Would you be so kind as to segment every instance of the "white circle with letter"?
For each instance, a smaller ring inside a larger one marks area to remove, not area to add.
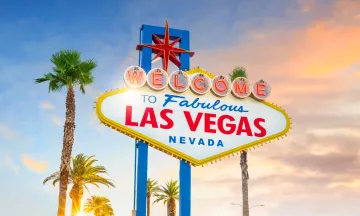
[[[138,66],[129,66],[125,71],[124,76],[124,80],[127,86],[131,88],[138,88],[144,86],[147,80],[146,72],[140,67]]]
[[[179,93],[184,92],[189,88],[190,84],[190,80],[188,74],[180,70],[179,70],[171,73],[169,77],[169,85],[172,90]]]
[[[150,70],[147,76],[147,82],[150,88],[154,89],[155,90],[161,90],[165,88],[168,84],[169,77],[166,71],[160,68],[155,68],[151,70]]]

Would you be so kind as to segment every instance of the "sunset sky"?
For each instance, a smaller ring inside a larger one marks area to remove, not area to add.
[[[268,100],[284,107],[292,119],[292,130],[287,138],[249,152],[249,186],[250,206],[262,204],[266,206],[251,209],[251,214],[258,216],[358,216],[360,212],[360,0],[283,0],[261,1],[230,0],[174,1],[170,0],[94,1],[80,1],[61,0],[47,1],[3,0],[0,4],[0,78],[0,182],[1,200],[0,207],[2,215],[17,216],[31,215],[44,216],[55,215],[57,211],[58,195],[58,186],[42,185],[42,181],[49,175],[59,169],[65,113],[65,91],[49,94],[47,84],[34,85],[34,79],[51,71],[50,56],[62,48],[74,48],[82,51],[83,59],[96,58],[99,67],[94,71],[95,83],[88,87],[86,95],[76,94],[76,127],[73,154],[83,153],[96,156],[100,164],[105,166],[117,187],[112,188],[91,189],[92,194],[107,196],[111,199],[116,215],[130,215],[132,209],[134,144],[133,140],[102,125],[93,113],[94,102],[101,92],[123,86],[123,72],[128,66],[137,64],[138,54],[135,48],[139,41],[139,30],[142,24],[164,26],[166,18],[171,28],[191,30],[191,49],[195,54],[191,61],[191,66],[200,66],[215,74],[228,75],[234,66],[246,66],[250,80],[265,79],[273,88]],[[192,216],[241,216],[241,207],[229,203],[242,203],[239,155],[206,167],[193,168],[192,203]],[[151,148],[149,155],[149,176],[163,184],[166,180],[178,178],[178,161]],[[166,208],[160,203],[152,206],[152,215],[166,215]],[[91,196],[86,193],[84,198]]]

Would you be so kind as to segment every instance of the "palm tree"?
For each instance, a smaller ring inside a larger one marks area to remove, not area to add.
[[[248,172],[247,155],[247,151],[242,151],[240,157],[240,164],[242,172],[242,185],[243,209],[243,216],[249,216],[249,207],[248,188],[248,184],[249,176]],[[247,78],[247,76],[246,69],[242,67],[235,67],[230,75],[231,81],[232,81],[239,77],[243,77]]]
[[[150,210],[151,198],[153,194],[159,190],[158,182],[153,180],[149,178],[147,181],[147,216],[150,216]]]
[[[50,60],[54,65],[51,72],[44,75],[43,77],[35,79],[35,83],[49,82],[49,91],[53,92],[61,90],[63,87],[67,88],[66,105],[66,118],[64,126],[63,144],[60,169],[59,199],[58,204],[58,216],[65,216],[66,198],[70,167],[70,161],[74,139],[75,119],[75,95],[74,88],[78,87],[82,93],[85,93],[85,86],[91,84],[93,81],[92,70],[97,66],[94,60],[90,60],[82,61],[80,57],[81,53],[75,50],[61,50],[60,52],[53,54]]]
[[[175,216],[176,214],[176,200],[179,200],[179,188],[178,181],[169,180],[171,181],[165,183],[167,184],[164,186],[160,186],[158,191],[156,191],[154,195],[156,198],[157,199],[153,202],[155,203],[159,203],[157,202],[163,201],[164,205],[167,204],[167,216]]]
[[[84,207],[84,211],[88,213],[93,212],[94,214],[94,216],[114,216],[114,212],[109,199],[103,196],[93,196],[90,198],[88,198],[86,202]]]
[[[76,215],[80,211],[81,207],[81,201],[84,192],[84,188],[88,191],[87,185],[93,185],[99,188],[99,184],[102,184],[108,187],[110,186],[115,187],[111,180],[100,176],[99,174],[107,174],[106,168],[102,166],[95,166],[94,163],[98,161],[94,159],[94,156],[86,156],[83,154],[79,154],[72,159],[72,165],[70,168],[70,172],[68,182],[73,184],[72,188],[70,192],[70,197],[72,200],[72,216]],[[53,179],[53,185],[60,181],[62,175],[58,172],[55,172],[44,180],[43,184]]]

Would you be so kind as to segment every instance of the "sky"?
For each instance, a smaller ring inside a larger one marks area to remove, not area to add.
[[[99,64],[94,72],[95,82],[87,88],[86,96],[76,92],[76,128],[73,154],[96,155],[100,165],[105,165],[117,188],[91,188],[91,194],[86,193],[84,199],[92,195],[103,195],[109,197],[117,215],[130,215],[132,209],[134,144],[133,140],[100,124],[93,112],[94,102],[101,92],[123,86],[123,72],[128,66],[137,64],[138,54],[135,48],[139,41],[139,29],[143,23],[163,27],[167,18],[171,28],[191,30],[191,49],[195,54],[191,61],[191,66],[200,66],[215,74],[228,75],[234,66],[245,66],[251,80],[265,79],[273,88],[268,100],[282,106],[292,118],[292,129],[287,138],[264,146],[249,153],[249,205],[266,205],[251,209],[251,214],[259,216],[336,216],[343,215],[354,216],[360,214],[360,132],[360,0],[300,0],[246,1],[242,0],[166,1],[157,0],[147,1],[78,1],[62,0],[46,1],[2,0],[0,4],[0,168],[1,211],[4,215],[17,216],[30,215],[47,216],[56,214],[58,189],[50,184],[44,186],[41,181],[59,169],[65,112],[65,91],[49,94],[47,84],[34,84],[34,79],[51,71],[50,56],[64,47],[81,50],[83,59],[95,58]],[[241,215],[241,207],[229,203],[241,203],[241,173],[238,155],[209,166],[192,168],[192,215],[231,216]],[[179,161],[151,148],[149,155],[149,176],[161,184],[170,179],[178,179]],[[155,204],[152,208],[152,215],[165,215],[167,209],[161,204]]]

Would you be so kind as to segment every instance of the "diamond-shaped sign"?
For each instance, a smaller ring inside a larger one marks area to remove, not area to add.
[[[189,89],[183,92],[176,92],[170,85],[160,90],[155,90],[147,85],[140,88],[132,89],[124,88],[111,91],[101,95],[96,103],[96,112],[101,122],[110,127],[132,137],[143,140],[158,149],[173,156],[187,161],[195,166],[204,164],[209,162],[283,136],[287,133],[290,127],[290,119],[283,109],[264,101],[260,101],[251,97],[239,98],[230,93],[220,98],[216,93],[210,91],[202,95],[196,94]],[[189,72],[189,77],[201,74],[213,78],[212,74],[193,73]]]

